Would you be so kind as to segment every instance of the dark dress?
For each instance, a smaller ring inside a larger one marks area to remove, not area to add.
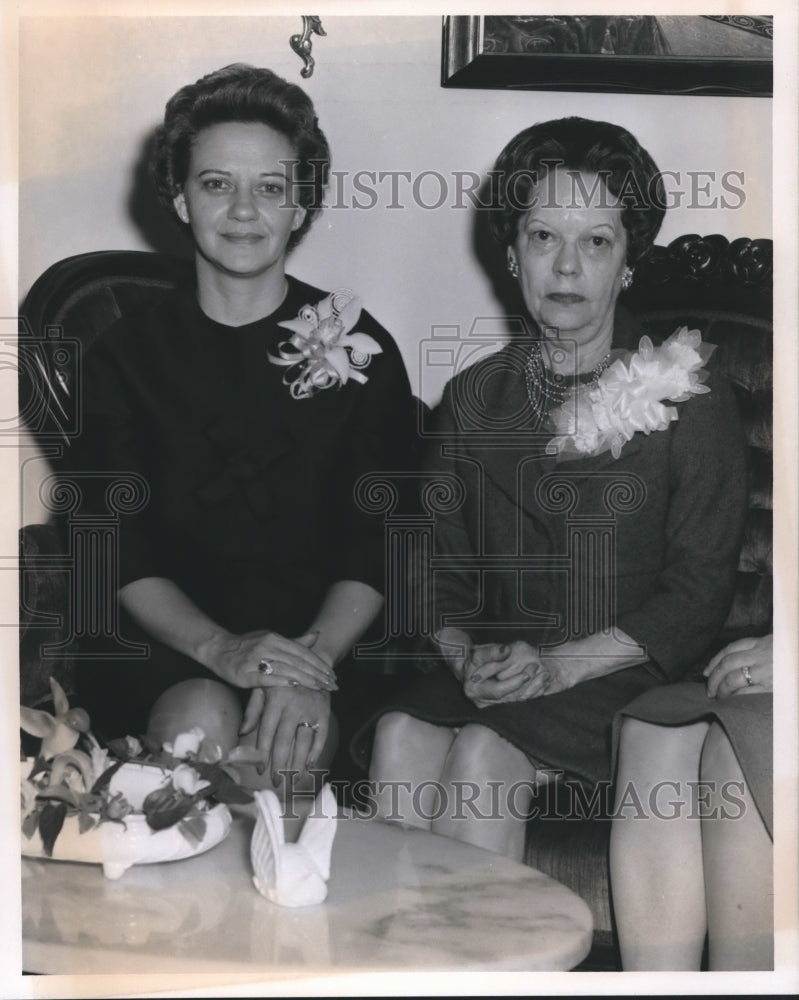
[[[428,672],[379,714],[397,709],[429,722],[456,728],[475,721],[492,729],[524,751],[534,763],[590,785],[610,779],[612,721],[617,711],[651,687],[682,678],[705,658],[730,608],[747,501],[745,443],[730,387],[711,373],[708,393],[678,404],[679,419],[663,431],[635,434],[615,460],[610,453],[558,463],[544,451],[551,434],[536,434],[523,376],[529,344],[514,342],[451,380],[439,409],[438,439],[431,443],[429,466],[458,476],[465,486],[463,502],[436,522],[434,569],[434,623],[460,626],[475,642],[524,640],[535,646],[563,643],[615,625],[646,649],[649,661],[548,696],[478,709],[465,696],[445,664],[421,657]],[[619,307],[612,347],[636,350],[644,330]],[[353,752],[363,761],[368,758],[374,720],[354,739]],[[475,554],[487,569],[457,567],[456,558]]]
[[[295,400],[283,381],[285,370],[267,359],[291,333],[276,323],[296,318],[302,306],[319,302],[326,293],[290,277],[287,297],[272,315],[244,326],[229,327],[209,319],[200,309],[192,288],[169,295],[148,312],[119,322],[93,345],[85,358],[82,432],[67,456],[61,472],[97,472],[95,489],[86,498],[84,511],[103,512],[109,475],[135,473],[147,483],[150,498],[137,510],[119,518],[119,586],[147,577],[171,578],[213,620],[234,633],[267,628],[292,637],[306,631],[331,583],[355,579],[383,591],[383,520],[360,511],[352,498],[354,483],[365,472],[406,467],[413,428],[412,396],[402,358],[391,336],[365,311],[353,329],[371,335],[383,348],[363,371],[369,381],[325,389],[308,399]],[[148,642],[151,651],[147,660],[79,662],[76,703],[85,706],[104,735],[143,732],[149,707],[165,688],[186,677],[211,676],[201,665],[142,634],[123,613],[120,630],[124,639]]]

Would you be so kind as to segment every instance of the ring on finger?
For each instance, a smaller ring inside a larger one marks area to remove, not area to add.
[[[258,664],[257,668],[259,672],[267,676],[271,675],[274,671],[274,666],[269,660],[265,659],[261,659]]]
[[[316,723],[312,723],[308,721],[300,721],[295,728],[309,728],[315,731],[318,731],[320,727],[318,722]]]
[[[753,682],[751,675],[750,667],[748,665],[741,668],[741,669],[745,682],[747,686],[752,686]]]

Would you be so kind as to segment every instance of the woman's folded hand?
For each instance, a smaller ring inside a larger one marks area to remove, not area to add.
[[[299,775],[315,766],[327,738],[330,721],[330,698],[327,692],[315,691],[299,687],[296,691],[273,691],[261,694],[265,702],[258,721],[257,747],[268,755],[273,785],[278,786],[283,772],[293,770]]]
[[[731,643],[713,657],[703,671],[707,679],[707,693],[709,698],[721,698],[733,695],[771,692],[773,688],[773,637],[768,635],[763,637],[739,639]]]
[[[291,687],[302,686],[314,690],[330,692],[337,689],[335,676],[329,664],[311,648],[316,638],[315,632],[292,640],[272,631],[255,631],[239,635],[224,632],[211,640],[204,652],[203,662],[223,680],[238,688]]]
[[[527,700],[545,693],[549,677],[548,673],[542,666],[538,651],[527,643],[521,640],[507,644],[490,643],[473,646],[464,662],[463,675],[463,689],[466,696],[479,708],[503,702]]]

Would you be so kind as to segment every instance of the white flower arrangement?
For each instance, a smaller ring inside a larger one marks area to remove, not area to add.
[[[705,366],[715,347],[702,342],[700,332],[682,327],[656,348],[647,336],[641,339],[638,350],[614,361],[593,385],[581,387],[549,416],[555,435],[547,444],[546,453],[565,459],[598,455],[610,450],[615,460],[624,446],[638,432],[648,434],[666,429],[678,416],[677,408],[666,404],[685,401],[693,395],[711,392],[704,383],[708,375]]]
[[[382,353],[382,348],[371,336],[360,332],[350,332],[358,321],[362,308],[360,299],[347,290],[338,289],[315,305],[306,305],[300,310],[298,318],[277,324],[293,332],[292,336],[278,345],[278,355],[268,354],[269,360],[274,364],[288,368],[283,380],[289,386],[292,398],[307,399],[320,390],[335,386],[342,386],[352,379],[362,384],[369,380],[362,370],[370,364],[373,355]]]

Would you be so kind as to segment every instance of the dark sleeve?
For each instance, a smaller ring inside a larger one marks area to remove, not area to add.
[[[395,341],[368,313],[364,313],[355,328],[377,339],[383,352],[374,356],[364,372],[369,381],[357,387],[358,403],[354,409],[348,448],[350,465],[349,488],[337,563],[339,579],[362,581],[384,594],[386,586],[384,513],[359,502],[356,495],[358,481],[363,475],[381,473],[395,485],[399,480],[395,474],[407,471],[410,467],[416,430],[416,406],[403,360]]]
[[[703,655],[725,622],[732,600],[748,499],[745,441],[736,402],[728,383],[718,378],[710,380],[711,393],[692,398],[681,407],[679,418],[670,433],[670,492],[666,526],[667,542],[665,564],[654,593],[639,608],[619,616],[618,625],[647,650],[647,654],[666,680],[676,680]]]
[[[120,587],[140,578],[165,575],[149,523],[150,487],[144,457],[146,449],[141,414],[137,414],[130,380],[126,374],[126,364],[119,348],[126,341],[127,327],[115,327],[88,351],[82,368],[79,430],[57,470],[61,482],[74,482],[82,496],[77,514],[82,517],[101,518],[113,525],[117,540],[118,583]]]

